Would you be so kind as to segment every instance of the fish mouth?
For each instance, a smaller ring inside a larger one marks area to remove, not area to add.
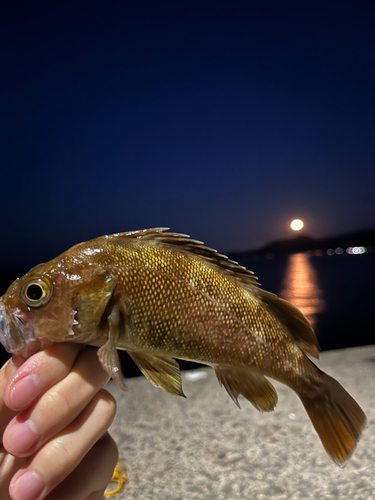
[[[53,342],[48,339],[38,340],[35,335],[33,327],[22,319],[21,311],[17,308],[11,311],[7,309],[1,297],[0,300],[0,342],[8,353],[15,354],[25,359],[29,358],[29,357],[52,344]]]
[[[8,312],[2,300],[0,298],[0,341],[8,353],[18,353],[27,349],[27,344],[25,340],[25,326],[22,320],[18,315]]]

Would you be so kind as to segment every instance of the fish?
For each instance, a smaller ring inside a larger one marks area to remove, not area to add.
[[[38,265],[12,284],[0,300],[0,340],[7,351],[26,358],[56,342],[80,343],[97,347],[101,364],[119,387],[126,391],[126,384],[121,369],[118,350],[126,351],[149,381],[169,393],[184,397],[178,359],[188,360],[211,366],[215,371],[217,378],[236,405],[240,406],[238,399],[241,394],[260,412],[269,412],[275,408],[278,396],[269,378],[283,383],[298,395],[327,453],[337,464],[342,465],[352,454],[366,424],[365,413],[339,382],[319,369],[310,358],[319,358],[317,339],[311,326],[301,312],[290,303],[263,289],[252,272],[225,256],[184,234],[169,232],[169,228],[162,227],[106,235],[74,246],[47,263]]]

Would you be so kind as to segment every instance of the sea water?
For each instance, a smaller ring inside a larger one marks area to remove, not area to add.
[[[313,256],[303,253],[282,257],[254,259],[250,258],[243,259],[240,263],[253,271],[264,288],[288,300],[301,310],[311,323],[318,338],[320,349],[325,350],[371,344],[375,344],[375,253],[368,253],[360,255],[331,255]]]

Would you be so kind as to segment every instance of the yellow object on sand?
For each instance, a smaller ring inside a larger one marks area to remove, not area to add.
[[[118,461],[114,470],[113,475],[109,484],[104,494],[104,497],[110,497],[115,495],[119,493],[122,489],[125,482],[127,482],[127,475],[125,467],[121,460]],[[111,490],[113,483],[115,486]]]

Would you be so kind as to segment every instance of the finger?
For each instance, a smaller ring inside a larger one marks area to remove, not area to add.
[[[61,431],[76,418],[95,395],[108,380],[108,375],[102,367],[97,355],[97,349],[87,348],[81,352],[69,374],[57,384],[49,389],[33,406],[16,416],[10,423],[4,432],[3,443],[8,452],[19,457],[31,455],[52,437]]]
[[[4,396],[4,401],[9,408],[15,411],[20,411],[25,409],[32,403],[42,394],[65,377],[69,372],[83,346],[78,344],[61,343],[54,344],[46,349],[37,353],[30,357],[12,377],[5,389]]]
[[[21,358],[14,356],[0,369],[0,431],[1,439],[5,428],[13,417],[15,413],[7,408],[3,400],[4,389],[12,376],[22,364],[24,360]],[[10,500],[8,489],[12,477],[15,473],[27,461],[24,459],[19,459],[7,453],[3,446],[0,444],[0,496],[1,500]]]
[[[116,405],[114,398],[103,388],[92,400],[79,416],[62,432],[52,439],[32,458],[28,464],[15,474],[10,484],[10,497],[15,500],[42,500],[75,469],[88,452],[109,427],[115,415]]]
[[[15,412],[10,410],[6,405],[4,401],[4,392],[7,385],[9,381],[20,366],[22,365],[23,361],[20,357],[13,356],[12,358],[7,361],[1,369],[0,374],[0,435],[2,436],[5,429],[8,424],[14,416]],[[1,437],[0,442],[2,442],[2,437]]]
[[[9,484],[14,474],[27,462],[26,458],[19,459],[7,453],[4,448],[0,447],[0,496],[1,500],[10,500],[9,493]]]
[[[77,468],[48,495],[46,500],[80,500],[88,498],[90,499],[102,499],[104,491],[111,479],[118,457],[118,449],[112,437],[106,432],[87,454]]]

